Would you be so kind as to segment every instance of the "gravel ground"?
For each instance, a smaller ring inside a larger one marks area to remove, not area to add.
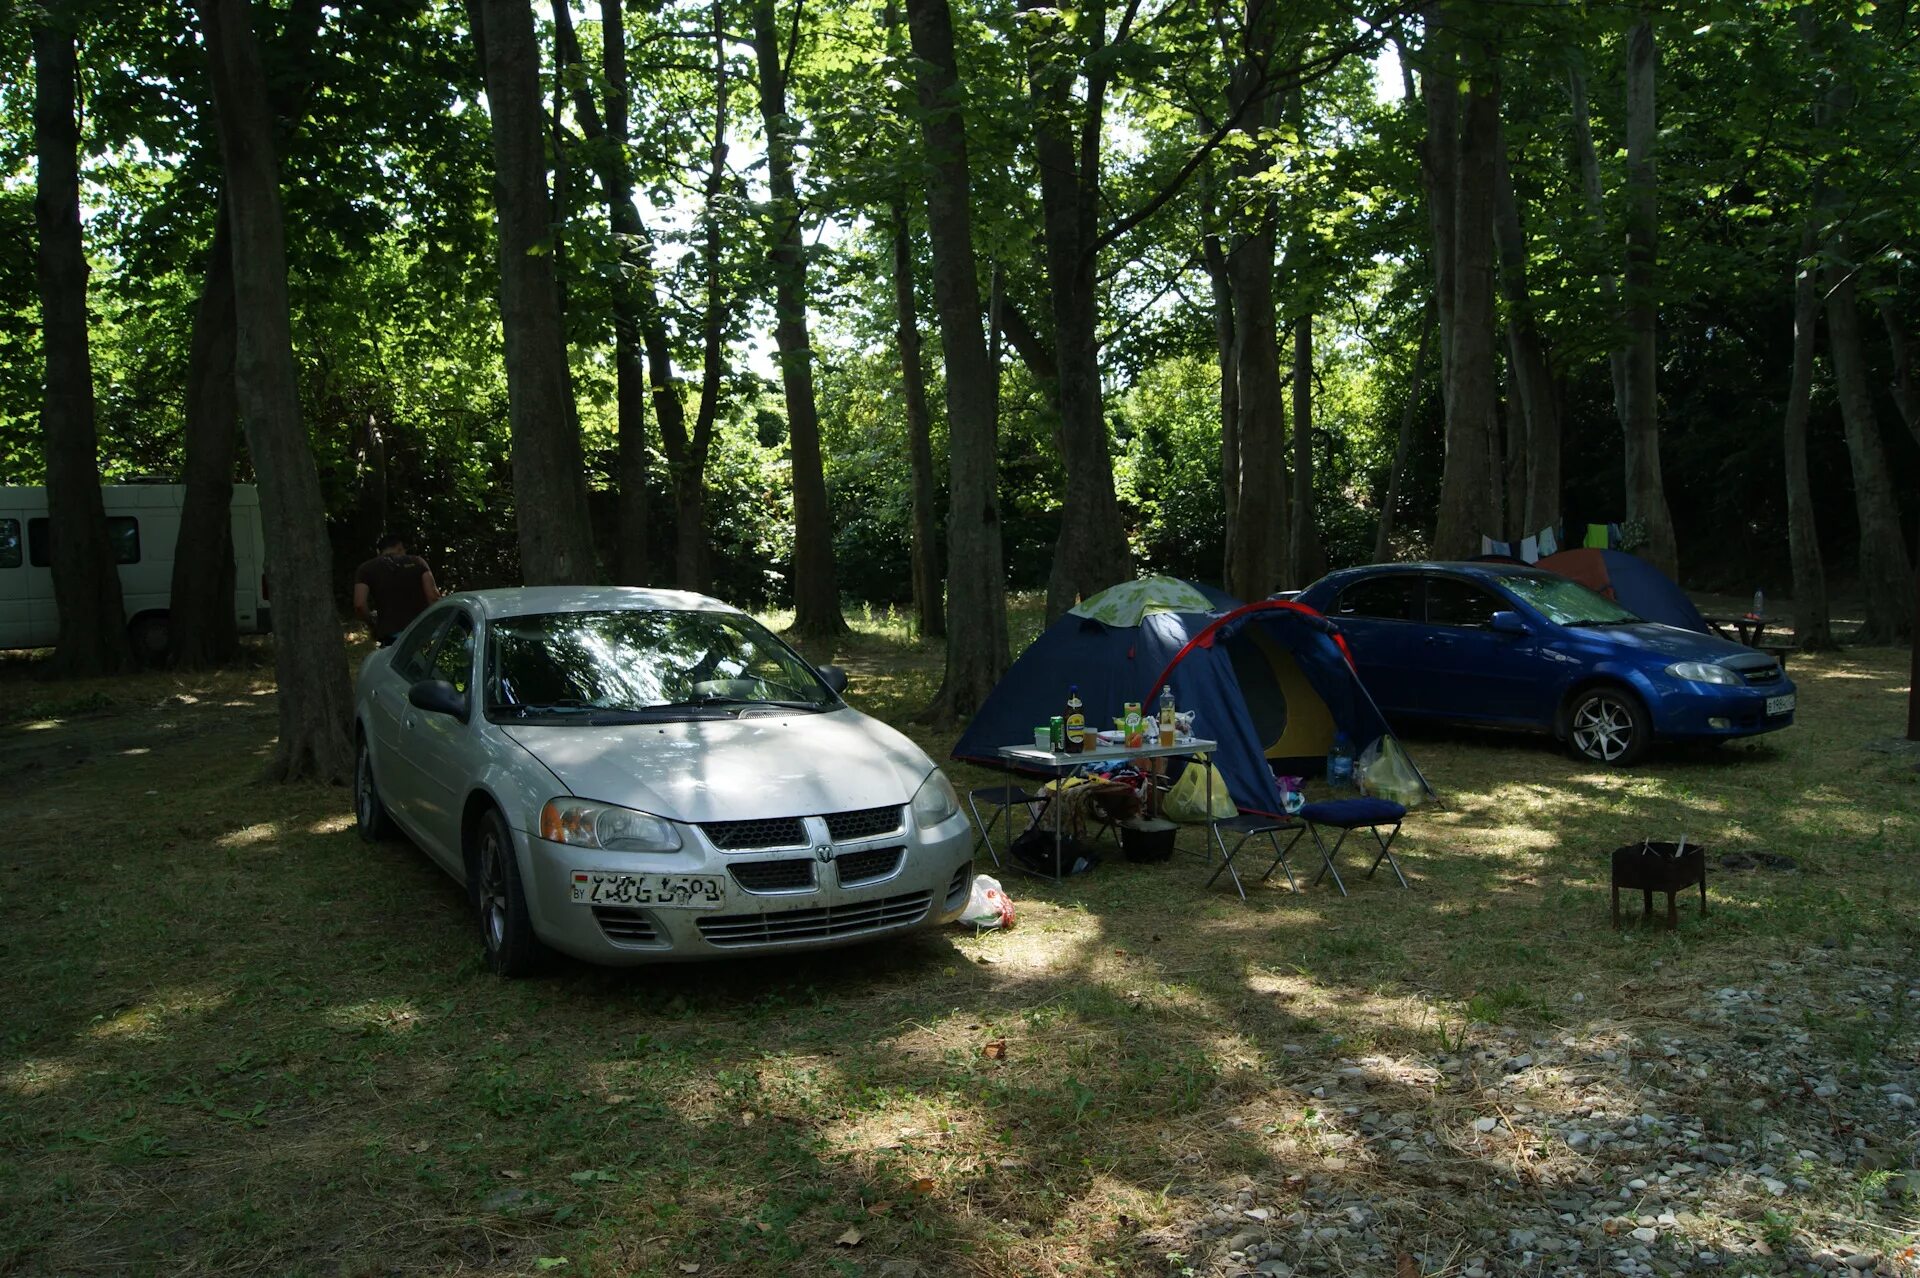
[[[1614,1016],[1589,1013],[1599,996],[1571,993],[1551,1033],[1481,1025],[1427,1057],[1322,1058],[1319,1046],[1289,1044],[1271,1094],[1224,1121],[1284,1148],[1276,1163],[1300,1169],[1283,1178],[1173,1187],[1190,1212],[1180,1224],[1138,1238],[1173,1274],[1589,1275],[1836,1273],[1920,1274],[1915,1258],[1920,1069],[1913,1018],[1920,992],[1911,956],[1832,945],[1789,960],[1759,964],[1735,984],[1668,988],[1657,973],[1608,997]]]

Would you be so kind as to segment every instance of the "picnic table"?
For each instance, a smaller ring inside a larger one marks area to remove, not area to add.
[[[1015,766],[1049,773],[1057,784],[1094,764],[1164,759],[1213,753],[1219,747],[1216,740],[1181,736],[1169,747],[1156,744],[1137,746],[1102,743],[1092,750],[1055,752],[1029,744],[1001,747],[997,752]],[[1059,882],[1064,878],[1060,855],[1064,804],[1049,803],[1054,819],[1054,873],[1051,877],[1013,861],[1014,868]],[[1146,810],[1151,813],[1157,809],[1153,787],[1149,787]],[[1210,770],[1207,775],[1207,804],[1211,810],[1213,777]]]
[[[1782,619],[1749,613],[1738,615],[1729,614],[1713,615],[1703,614],[1702,619],[1720,636],[1775,656],[1784,670],[1787,655],[1794,650],[1791,628]],[[1772,644],[1765,641],[1770,629],[1777,637]]]

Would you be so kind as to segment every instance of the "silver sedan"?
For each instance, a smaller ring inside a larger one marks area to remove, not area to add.
[[[399,828],[470,892],[489,966],[504,976],[532,971],[550,947],[592,962],[619,964],[825,947],[951,922],[970,892],[972,836],[949,781],[911,740],[844,703],[845,676],[832,666],[816,669],[749,616],[709,598],[679,592],[612,588],[551,587],[470,592],[446,597],[361,665],[356,694],[355,812],[362,837],[378,839]]]

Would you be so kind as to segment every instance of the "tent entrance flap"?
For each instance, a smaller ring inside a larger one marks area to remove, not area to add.
[[[1258,623],[1243,626],[1224,643],[1250,713],[1254,729],[1268,760],[1324,759],[1332,744],[1335,728],[1331,711],[1313,687],[1290,650]]]

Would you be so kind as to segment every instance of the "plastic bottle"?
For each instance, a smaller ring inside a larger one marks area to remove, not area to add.
[[[1336,733],[1328,755],[1327,768],[1327,778],[1330,788],[1337,790],[1348,790],[1353,786],[1355,757],[1351,743],[1344,730]]]
[[[1752,610],[1751,615],[1756,618],[1765,618],[1765,599],[1763,590],[1756,590],[1753,597]]]
[[[1176,720],[1177,712],[1171,686],[1163,686],[1157,713],[1159,731],[1158,736],[1159,744],[1164,747],[1173,746],[1176,735]]]
[[[1077,685],[1071,685],[1066,703],[1065,712],[1066,751],[1077,752],[1084,749],[1085,727],[1084,708],[1079,693]]]

